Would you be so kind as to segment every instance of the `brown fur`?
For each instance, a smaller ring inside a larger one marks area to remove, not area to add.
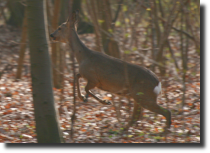
[[[135,99],[134,106],[133,115],[131,120],[125,129],[127,130],[132,124],[139,119],[142,113],[141,107],[145,108],[149,110],[162,115],[166,117],[167,121],[167,127],[169,128],[171,124],[171,115],[170,111],[157,105],[157,95],[153,92],[154,88],[158,85],[159,81],[156,75],[151,71],[143,67],[128,63],[116,58],[107,55],[99,52],[93,51],[89,49],[82,43],[77,34],[76,30],[76,26],[78,15],[78,11],[73,13],[72,21],[69,23],[68,21],[62,24],[55,32],[51,34],[51,37],[59,41],[68,41],[68,34],[67,30],[69,26],[71,31],[71,36],[69,40],[71,44],[77,60],[79,64],[79,74],[77,74],[77,79],[78,95],[81,100],[86,101],[90,95],[101,103],[105,105],[110,105],[111,101],[103,100],[93,94],[90,90],[96,87],[103,90],[120,95],[123,95],[127,97]],[[79,84],[79,78],[82,77],[87,80],[87,84],[85,88],[87,95],[85,96],[81,94]]]

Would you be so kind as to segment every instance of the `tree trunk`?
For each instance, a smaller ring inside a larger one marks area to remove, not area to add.
[[[98,13],[96,5],[96,0],[88,0],[86,1],[87,3],[88,10],[94,25],[94,29],[96,37],[95,40],[96,46],[95,50],[100,52],[104,52],[103,51],[101,43],[101,37],[99,28],[98,17]]]
[[[22,71],[22,70],[24,59],[26,47],[27,43],[26,45],[27,35],[27,14],[25,10],[25,12],[24,19],[22,29],[22,33],[20,47],[19,55],[18,64],[16,76],[16,79],[21,79]]]
[[[54,42],[56,43],[52,43],[52,55],[51,55],[53,67],[53,79],[54,87],[56,88],[60,88],[61,86],[61,84],[59,80],[59,70],[58,72],[59,66],[59,59],[60,45],[59,47],[60,43],[58,42]],[[52,21],[52,26],[53,32],[56,28],[57,30],[59,18],[60,12],[60,2],[62,1],[58,0],[55,0],[54,3],[54,9],[53,13],[54,13]]]
[[[47,36],[48,32],[46,22],[47,24],[46,9],[46,1],[40,0],[27,0],[27,9],[28,19],[27,17],[28,26],[29,44],[30,52],[31,74],[32,82],[33,100],[35,116],[36,126],[36,130],[38,143],[61,143],[61,135],[59,126],[58,121],[57,114],[54,102],[52,86],[51,66],[49,52],[48,44],[48,40]]]
[[[173,4],[172,8],[168,17],[167,21],[164,26],[164,31],[161,36],[161,40],[159,41],[158,52],[156,57],[156,61],[159,63],[159,67],[160,73],[163,77],[164,74],[165,76],[166,70],[163,66],[165,65],[164,63],[165,61],[163,57],[164,48],[168,39],[168,37],[172,28],[172,26],[177,17],[177,16],[179,12],[178,8],[176,7],[178,7],[176,1],[174,1]]]
[[[69,0],[61,0],[60,16],[59,20],[59,24],[60,24],[64,22],[65,22],[69,15],[68,12]],[[82,12],[81,1],[83,0],[73,0],[72,5],[73,11],[75,10],[79,10],[81,14]]]
[[[105,0],[107,1],[97,1],[98,3],[98,11],[100,15],[99,17],[102,22],[101,24],[101,28],[105,31],[109,33],[113,36],[114,32],[114,28],[112,26],[112,19],[111,8],[109,0]],[[109,55],[118,58],[120,58],[120,52],[118,44],[114,39],[114,37],[108,37],[105,33],[101,31],[102,45],[103,43],[104,52]]]
[[[53,10],[52,1],[51,0],[47,0],[46,3],[47,14],[48,22],[48,29],[51,33],[52,30],[53,32],[51,24],[52,22],[53,14]]]
[[[8,21],[7,19],[7,24],[13,25],[14,26],[21,27],[22,23],[23,23],[24,13],[24,6],[21,2],[21,0],[8,0],[7,2],[7,6],[9,10],[10,14]]]

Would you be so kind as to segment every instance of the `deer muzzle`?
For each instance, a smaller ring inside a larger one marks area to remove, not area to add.
[[[50,37],[54,40],[56,40],[56,36],[55,38],[53,34],[54,33],[50,34]]]

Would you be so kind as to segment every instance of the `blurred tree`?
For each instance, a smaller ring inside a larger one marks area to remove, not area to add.
[[[61,56],[60,46],[60,42],[55,42],[51,44],[52,48],[52,52],[51,57],[52,61],[53,75],[53,79],[54,87],[57,88],[61,88],[62,84],[60,80],[59,73],[63,73],[59,71],[59,66],[61,63],[59,61],[59,56]],[[55,0],[54,2],[54,6],[53,15],[51,21],[52,19],[52,26],[53,32],[56,28],[57,30],[60,14],[60,9],[61,1],[59,0]]]
[[[91,33],[95,32],[94,31],[93,29],[94,29],[92,25],[90,25],[86,19],[88,18],[84,15],[84,13],[83,9],[82,4],[84,1],[80,0],[73,0],[72,8],[74,12],[74,10],[78,10],[80,11],[80,15],[82,16],[80,19],[78,27],[78,34]],[[61,0],[61,4],[60,15],[59,24],[60,24],[66,21],[69,15],[68,12],[68,6],[69,0]]]
[[[24,13],[24,6],[22,2],[24,1],[20,0],[7,0],[7,7],[10,13],[9,19],[7,19],[7,24],[9,24],[15,26],[21,27],[22,23],[23,23]]]
[[[21,79],[22,73],[22,69],[24,60],[25,52],[27,44],[26,42],[27,38],[27,12],[25,11],[24,19],[22,27],[22,32],[20,44],[19,57],[18,61],[18,65],[16,75],[16,79]]]
[[[115,39],[114,36],[114,22],[116,22],[119,11],[120,10],[115,11],[117,12],[114,19],[112,19],[112,15],[111,6],[109,0],[104,0],[100,1],[94,0],[86,0],[87,3],[88,13],[92,21],[93,21],[94,29],[96,36],[96,50],[100,51],[104,51],[107,54],[114,57],[119,58],[121,57],[119,48],[118,43]],[[120,0],[119,2],[119,6],[120,6],[123,0]]]
[[[121,57],[119,47],[117,41],[115,41],[114,34],[114,29],[112,15],[111,7],[110,2],[109,0],[104,0],[102,1],[97,1],[98,5],[97,10],[98,8],[98,14],[99,20],[101,23],[101,28],[108,33],[109,33],[109,36],[107,36],[107,34],[102,31],[101,32],[102,41],[104,52],[109,55],[114,57],[119,58]],[[116,19],[115,20],[116,22]]]
[[[53,89],[51,71],[51,66],[49,53],[48,46],[47,31],[48,31],[46,23],[47,19],[46,12],[46,5],[45,0],[27,0],[27,13],[28,17],[27,20],[28,24],[29,44],[30,52],[31,74],[32,82],[33,100],[35,116],[36,126],[36,130],[38,143],[60,143],[62,140],[59,126],[58,121],[56,110],[54,102]]]
[[[98,19],[99,21],[98,14],[98,10],[96,5],[97,1],[95,0],[87,0],[86,3],[87,1],[87,5],[89,13],[94,25],[94,29],[96,37],[95,42],[96,46],[95,50],[101,52],[103,51],[101,41],[101,36],[99,28],[100,28],[99,26]]]
[[[68,17],[69,16],[68,11],[69,0],[60,0],[61,2],[60,1],[61,5],[60,14],[59,24],[60,24],[66,21]],[[82,12],[81,1],[83,0],[73,0],[73,7],[72,5],[73,10],[80,10],[80,12]]]

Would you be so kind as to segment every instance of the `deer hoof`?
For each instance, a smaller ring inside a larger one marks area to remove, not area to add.
[[[87,98],[83,98],[85,99],[83,100],[85,103],[89,101],[88,100]]]
[[[103,100],[103,104],[108,105],[112,105],[112,102],[111,102],[107,100]]]
[[[83,95],[82,94],[82,98],[83,102],[88,102],[88,98]]]

